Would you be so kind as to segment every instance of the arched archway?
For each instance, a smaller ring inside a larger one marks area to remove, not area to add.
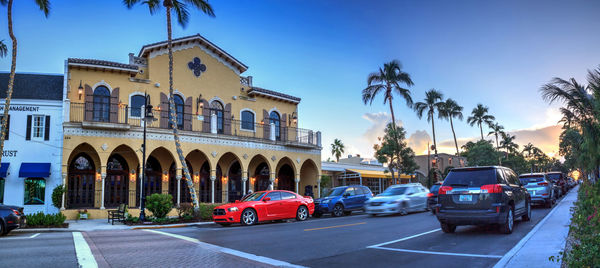
[[[211,202],[210,188],[211,184],[210,179],[210,164],[206,155],[201,150],[196,149],[189,152],[186,156],[186,162],[189,168],[190,174],[193,180],[196,189],[199,202]],[[182,188],[189,192],[186,184],[184,189],[182,184]],[[184,202],[182,198],[182,202]]]
[[[94,162],[90,156],[86,153],[82,152],[75,155],[69,165],[68,171],[66,203],[68,208],[90,208],[94,207],[95,195],[95,186],[96,170]]]
[[[199,184],[199,198],[200,202],[211,202],[212,184],[210,178],[210,165],[208,161],[205,161],[200,170],[199,175],[200,179]]]
[[[177,193],[178,189],[177,182],[177,175],[181,176],[181,179],[179,181],[180,199],[178,200],[182,203],[191,203],[192,199],[187,185],[186,178],[183,174],[183,170],[179,170],[179,174],[178,173],[174,161],[169,170],[169,192],[173,199],[173,204],[178,204]],[[192,165],[186,160],[186,164],[190,173],[195,174]]]
[[[155,193],[161,193],[162,189],[162,168],[160,162],[152,155],[148,157],[146,162],[145,175],[144,187],[143,194],[144,196],[148,196]],[[136,183],[137,189],[136,203],[139,204],[140,182]],[[138,178],[140,179],[143,177],[139,176]]]
[[[214,194],[214,202],[217,203],[222,203],[223,201],[223,186],[222,179],[223,175],[222,170],[220,165],[217,165],[216,172],[216,176]]]
[[[320,196],[318,183],[317,181],[319,174],[319,170],[315,162],[310,159],[306,159],[302,165],[300,171],[300,175],[299,192],[303,193],[303,195],[307,196],[318,197]]]
[[[295,192],[295,180],[294,178],[295,176],[293,168],[288,164],[286,163],[281,166],[277,175],[277,189],[282,190],[286,190]]]
[[[271,183],[270,180],[270,170],[268,165],[264,162],[261,162],[256,168],[254,172],[255,183],[254,187],[256,192],[257,191],[261,191],[268,190]]]
[[[129,168],[125,159],[119,154],[114,154],[109,157],[106,167],[106,174],[104,196],[105,207],[109,208],[113,207],[117,207],[121,204],[128,204],[129,202],[128,194],[129,190]]]
[[[242,183],[242,169],[240,163],[236,160],[230,167],[227,175],[228,179],[228,202],[235,202],[235,200],[240,200],[244,195]]]

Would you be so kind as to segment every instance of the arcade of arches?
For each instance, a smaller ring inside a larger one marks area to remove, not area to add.
[[[174,152],[164,147],[158,147],[148,151],[146,158],[145,181],[142,186],[141,177],[142,156],[140,150],[135,150],[127,145],[121,145],[101,153],[88,143],[82,143],[71,150],[65,165],[64,181],[66,188],[63,209],[99,208],[104,209],[114,208],[124,203],[131,208],[139,207],[141,186],[145,195],[156,193],[171,194],[175,205],[192,201],[183,172]],[[319,169],[314,160],[294,161],[285,156],[280,159],[268,158],[261,154],[250,156],[244,154],[240,156],[231,152],[221,154],[205,153],[197,149],[186,153],[186,161],[200,202],[209,203],[226,203],[241,199],[249,190],[256,191],[272,189],[290,190],[303,195],[318,195]]]

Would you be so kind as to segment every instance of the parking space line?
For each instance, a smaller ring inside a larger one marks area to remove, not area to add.
[[[1,240],[14,240],[25,239],[29,239],[34,238],[40,235],[40,233],[37,233],[30,236],[26,237],[12,237],[4,238]]]
[[[436,229],[428,231],[418,234],[410,236],[395,240],[378,244],[366,247],[369,248],[375,248],[399,242],[408,240],[414,238],[431,233],[436,232],[442,230],[439,228],[437,229]]]
[[[72,235],[79,267],[87,268],[90,267],[98,267],[98,265],[87,242],[86,241],[81,232],[73,232]]]
[[[426,254],[439,255],[457,256],[468,257],[490,258],[494,258],[499,259],[503,257],[500,255],[487,255],[475,254],[457,253],[443,252],[425,251],[417,250],[401,249],[384,247],[374,246],[369,247],[369,248],[385,250],[401,252],[414,253]]]
[[[366,224],[366,222],[362,222],[358,223],[348,224],[332,226],[316,228],[306,229],[303,230],[305,231],[311,231],[327,229],[336,228],[344,227],[353,226],[359,225]]]
[[[197,239],[181,235],[166,232],[150,229],[146,229],[142,231],[150,232],[184,240],[190,242],[195,243],[207,249],[211,249],[218,253],[222,253],[231,255],[252,261],[256,262],[270,265],[278,267],[289,267],[298,268],[303,267],[286,262],[266,257],[243,252],[236,250],[215,245],[203,242]]]

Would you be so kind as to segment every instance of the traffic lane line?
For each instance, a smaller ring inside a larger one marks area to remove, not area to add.
[[[473,254],[463,253],[441,252],[428,251],[416,250],[404,249],[394,248],[382,247],[376,246],[378,247],[370,247],[368,248],[393,251],[411,253],[427,254],[434,255],[458,256],[461,257],[469,257],[490,258],[494,258],[499,259],[503,257],[504,256],[498,255],[491,255]]]
[[[402,238],[399,239],[386,242],[370,246],[366,247],[369,248],[380,247],[386,245],[404,241],[421,236],[425,235],[442,230],[439,228],[424,232],[414,235]]]
[[[312,231],[328,229],[337,228],[352,226],[360,225],[365,224],[367,223],[365,222],[359,222],[361,223],[357,223],[349,224],[339,225],[324,227],[308,229],[304,229],[304,231]]]
[[[36,233],[30,236],[21,236],[9,237],[3,238],[0,240],[14,240],[27,239],[31,239],[36,237],[40,235],[40,233]]]
[[[297,268],[304,267],[296,265],[283,261],[277,260],[270,258],[256,255],[236,250],[215,245],[206,243],[194,238],[176,234],[165,232],[152,229],[146,229],[142,231],[150,232],[167,236],[198,244],[199,245],[207,249],[215,251],[217,253],[222,253],[227,254],[244,259],[251,261],[274,266],[279,267],[290,267]]]
[[[83,236],[81,232],[73,232],[72,234],[78,263],[79,267],[86,268],[95,268],[99,266],[96,261],[88,244]]]

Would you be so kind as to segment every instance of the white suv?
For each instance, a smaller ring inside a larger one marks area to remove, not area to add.
[[[405,215],[410,212],[419,211],[427,211],[427,195],[430,191],[418,183],[408,183],[410,184],[393,185],[389,187],[382,193],[372,198],[365,202],[364,209],[366,213],[372,216],[387,214],[396,214]]]

